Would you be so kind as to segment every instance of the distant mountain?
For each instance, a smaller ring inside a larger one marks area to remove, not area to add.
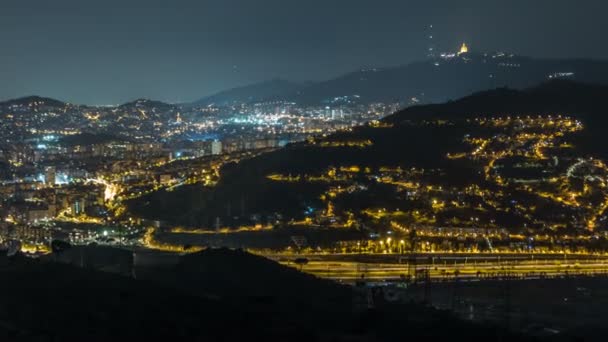
[[[307,87],[294,97],[297,102],[309,104],[335,102],[346,96],[357,97],[358,101],[363,103],[395,101],[414,103],[435,103],[459,98],[475,92],[502,87],[524,89],[552,79],[568,79],[580,82],[608,84],[608,61],[539,59],[499,54],[486,54],[468,53],[462,55],[417,62],[403,66],[381,69],[368,69],[348,74],[338,78]]]
[[[175,108],[174,105],[159,101],[147,99],[138,99],[133,101],[125,103],[119,106],[118,105],[118,109],[124,110],[139,109],[151,110],[160,111],[165,111],[170,110]]]
[[[86,107],[93,108],[96,106],[74,105],[59,100],[38,96],[28,96],[0,102],[0,109],[17,109],[21,111],[26,111],[44,108],[60,108],[62,109],[68,107]],[[159,101],[142,98],[122,104],[115,107],[116,108],[123,111],[127,110],[128,111],[140,109],[143,109],[147,111],[154,111],[158,112],[169,111],[177,107],[174,105]]]
[[[28,96],[15,99],[8,100],[0,103],[0,108],[21,107],[26,107],[34,109],[37,108],[51,108],[49,107],[64,108],[69,104],[55,99],[37,96]]]
[[[193,102],[194,105],[204,106],[213,104],[222,106],[237,103],[257,102],[278,99],[287,99],[298,95],[298,92],[306,85],[278,79],[272,80],[226,90]]]
[[[524,89],[552,79],[567,79],[579,82],[608,84],[608,61],[576,59],[551,59],[522,57],[500,53],[489,54],[475,53],[466,53],[459,55],[455,54],[396,67],[363,69],[326,81],[302,85],[279,80],[266,82],[221,92],[213,96],[200,100],[197,104],[204,105],[213,103],[223,105],[232,103],[253,102],[271,99],[290,101],[305,105],[387,102],[400,102],[408,104],[425,103],[437,103],[459,98],[475,92],[502,87],[517,89]]]

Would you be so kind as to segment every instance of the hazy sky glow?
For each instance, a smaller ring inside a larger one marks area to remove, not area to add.
[[[607,0],[416,0],[167,0],[0,0],[0,100],[34,94],[53,97],[77,103],[98,104],[114,104],[141,97],[173,102],[194,100],[219,90],[273,78],[296,80],[322,80],[365,66],[383,66],[403,64],[423,58],[427,44],[425,28],[433,23],[439,50],[455,50],[462,41],[467,41],[474,50],[503,50],[531,56],[608,58],[608,46],[604,43],[608,25],[604,17],[608,10]]]

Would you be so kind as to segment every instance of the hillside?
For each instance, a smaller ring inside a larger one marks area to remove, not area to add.
[[[330,201],[338,222],[344,222],[349,215],[365,226],[386,229],[387,220],[417,225],[478,226],[506,228],[515,232],[594,229],[603,229],[606,213],[601,209],[608,196],[602,186],[591,181],[606,174],[602,159],[581,159],[607,157],[606,135],[602,132],[607,120],[603,110],[608,87],[562,82],[549,83],[522,91],[503,89],[483,92],[446,104],[412,107],[387,118],[384,123],[362,127],[305,143],[291,145],[281,150],[223,167],[221,180],[214,189],[188,185],[172,192],[157,192],[129,205],[136,214],[191,226],[211,227],[218,217],[226,225],[252,224],[251,215],[261,217],[261,223],[275,221],[278,213],[284,222],[324,216]],[[572,201],[565,201],[563,196],[572,196]]]
[[[159,112],[164,112],[175,108],[173,105],[169,104],[159,101],[147,99],[138,99],[118,106],[118,110],[128,111],[139,110],[139,109],[152,111]]]
[[[201,99],[191,104],[199,106],[215,105],[224,106],[239,103],[259,102],[278,99],[285,99],[299,92],[305,85],[277,79],[226,90]]]
[[[180,257],[179,264],[168,270],[142,273],[141,278],[147,278],[196,296],[209,296],[233,302],[248,302],[253,306],[261,305],[261,310],[266,311],[271,307],[273,311],[289,311],[291,307],[300,307],[302,318],[314,311],[341,313],[351,310],[352,303],[352,288],[327,280],[319,279],[315,277],[281,265],[264,257],[253,255],[241,250],[231,250],[226,248],[210,249]],[[299,315],[293,313],[294,318]]]
[[[0,103],[0,109],[7,110],[14,108],[18,108],[22,107],[30,110],[40,108],[65,108],[67,104],[64,102],[55,99],[37,96],[28,96],[15,99],[8,100]]]
[[[600,84],[586,83],[579,83],[568,80],[555,80],[545,82],[521,91],[505,87],[478,92],[460,99],[436,105],[417,106],[406,109],[384,119],[387,123],[399,123],[406,120],[436,119],[441,118],[472,118],[482,116],[491,116],[497,113],[526,115],[533,113],[537,115],[562,113],[574,114],[587,117],[591,120],[604,120],[600,114],[601,99],[606,93],[608,87]]]

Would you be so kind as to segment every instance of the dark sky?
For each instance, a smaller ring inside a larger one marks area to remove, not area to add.
[[[112,104],[143,97],[173,102],[193,100],[222,89],[274,78],[297,80],[323,80],[365,66],[383,66],[403,64],[425,57],[426,27],[433,23],[438,47],[444,51],[454,50],[465,40],[474,50],[489,51],[502,50],[531,56],[608,58],[608,46],[605,35],[608,30],[608,1],[600,0],[262,0],[0,0],[0,99],[35,94],[53,97],[77,103]]]

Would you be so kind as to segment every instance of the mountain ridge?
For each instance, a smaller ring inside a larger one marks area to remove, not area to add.
[[[323,105],[353,103],[392,102],[403,102],[407,104],[424,103],[437,103],[460,98],[479,91],[506,86],[517,89],[525,89],[548,80],[566,78],[579,82],[608,84],[608,60],[577,58],[566,59],[560,58],[538,58],[510,55],[500,53],[490,54],[472,52],[459,55],[429,59],[391,67],[367,68],[344,74],[328,80],[299,85],[296,89],[265,93],[264,89],[272,80],[226,90],[206,98],[206,104],[220,104],[278,100],[293,102],[303,105]]]
[[[284,96],[290,96],[290,93],[297,92],[306,86],[302,84],[281,79],[272,79],[265,81],[246,85],[224,90],[192,102],[193,105],[203,106],[210,105],[228,105],[236,103],[261,101],[270,100]]]
[[[305,106],[356,104],[366,104],[376,102],[398,102],[408,105],[438,103],[461,98],[483,90],[504,87],[516,89],[525,89],[553,79],[567,79],[580,83],[608,84],[608,60],[577,58],[538,58],[500,54],[486,54],[473,52],[464,54],[424,60],[396,66],[362,69],[319,82],[294,82],[282,79],[273,79],[224,90],[189,103],[171,104],[156,100],[140,98],[113,107],[122,108],[141,103],[162,108],[181,106],[226,106],[243,103],[253,103],[269,101],[281,101],[292,102]],[[7,107],[16,104],[27,104],[33,102],[42,102],[50,107],[64,107],[70,103],[46,97],[32,95],[0,102],[0,107]],[[81,107],[97,107],[87,105]]]
[[[0,107],[8,107],[16,105],[35,105],[39,106],[60,107],[66,107],[69,103],[59,100],[52,98],[35,95],[30,95],[6,100],[4,101],[0,101]]]

